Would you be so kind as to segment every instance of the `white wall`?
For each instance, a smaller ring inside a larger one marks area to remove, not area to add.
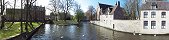
[[[100,6],[98,4],[96,11],[97,15],[96,13],[97,17],[97,20],[99,20],[100,14]]]
[[[138,20],[113,20],[112,22],[100,21],[91,21],[91,23],[93,23],[107,28],[113,29],[113,23],[115,27],[114,26],[114,30],[126,32],[135,33],[133,32],[138,33],[140,32],[140,21]]]
[[[140,30],[141,28],[141,33],[150,34],[164,34],[169,33],[169,24],[168,26],[169,22],[168,19],[169,21],[169,11],[165,10],[142,10],[141,13],[141,17],[140,15],[141,23],[140,21],[142,29],[141,27]],[[166,29],[161,29],[161,21],[166,21]],[[151,21],[156,21],[156,24],[155,29],[151,29]],[[143,29],[143,27],[144,21],[148,21],[148,29]],[[154,12],[152,11],[156,12],[156,17],[155,18],[151,18],[151,12]],[[166,12],[166,18],[161,18],[161,12]],[[144,12],[148,12],[148,18],[144,18]]]
[[[125,32],[129,32],[133,33],[134,32],[139,33],[141,31],[139,30],[140,24],[140,20],[115,20],[113,19],[113,15],[100,15],[100,21],[97,21],[96,23],[101,26],[106,27],[112,29],[113,29],[113,25],[113,23],[115,27],[114,28],[116,30]]]
[[[112,28],[113,24],[113,15],[100,15],[100,21],[99,22],[101,23],[98,23],[102,26],[107,26],[108,28]]]
[[[140,31],[140,20],[113,20],[115,26],[115,30],[127,32],[133,33],[136,32],[134,33],[139,33]]]
[[[134,33],[148,34],[165,34],[169,33],[169,21],[168,22],[167,20],[169,20],[169,15],[169,11],[163,10],[157,10],[159,11],[155,10],[146,10],[142,11],[141,12],[141,17],[140,15],[141,19],[139,20],[115,20],[113,19],[113,15],[100,15],[100,21],[94,21],[90,22],[92,23],[108,28],[113,29],[113,23],[115,27],[114,29],[118,31],[128,32],[132,33],[136,32]],[[164,21],[162,20],[166,20],[166,28],[167,29],[161,29],[161,21]],[[143,29],[143,23],[145,20],[148,21],[148,29]],[[151,21],[156,21],[156,29],[151,29]],[[152,11],[156,11],[156,18],[151,18],[151,13]],[[166,11],[166,18],[161,18],[161,12],[163,12]],[[148,18],[144,18],[143,13],[145,11],[147,11],[148,13]]]

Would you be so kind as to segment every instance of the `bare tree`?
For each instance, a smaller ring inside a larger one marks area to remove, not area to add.
[[[65,21],[66,19],[66,15],[71,11],[69,10],[73,10],[72,9],[76,3],[75,2],[74,0],[53,0],[49,1],[51,2],[50,6],[51,4],[53,9],[50,9],[54,12],[56,12],[57,10],[58,13],[63,12],[64,16],[65,17],[63,17]]]
[[[3,13],[4,15],[5,6],[8,2],[9,1],[5,2],[5,0],[0,0],[1,4],[0,7],[1,5],[1,15],[0,13],[1,19],[1,24],[0,28],[2,29],[4,26],[4,22],[5,24],[4,20],[4,16]]]
[[[59,9],[60,5],[59,7],[60,3],[59,5],[60,1],[59,3],[60,0],[50,0],[50,4],[48,4],[52,7],[47,9],[51,10],[49,11],[53,11],[52,12],[55,17],[56,21],[57,21],[58,18],[56,17],[59,15],[59,11],[60,7]]]
[[[51,11],[54,12],[58,12],[60,8],[59,9],[60,5],[59,2],[60,4],[60,0],[50,0],[50,4],[49,5],[53,8],[47,8]]]
[[[63,20],[66,20],[66,16],[70,11],[72,7],[73,9],[73,7],[75,3],[75,1],[73,0],[64,0],[60,1],[61,6],[60,4],[62,10],[64,13],[64,17],[65,19]]]
[[[140,0],[125,0],[126,2],[125,2],[125,10],[126,10],[126,12],[130,18],[130,19],[135,20],[137,19],[137,17],[139,18],[140,17],[140,13],[139,13],[139,3],[140,3]],[[136,15],[136,14],[138,14]],[[138,15],[138,16],[137,16]]]
[[[134,20],[139,19],[140,19],[140,4],[141,0],[124,0],[126,1],[125,4],[125,9],[127,14],[129,15],[130,19]],[[145,0],[148,1],[168,1],[166,0]]]
[[[96,11],[94,7],[93,6],[89,6],[88,9],[88,11],[86,12],[89,16],[89,20],[93,20],[93,14],[97,12]]]
[[[3,15],[5,7],[4,1],[5,2],[4,0],[1,0],[1,30],[4,26],[4,22],[3,17],[4,19]]]
[[[73,9],[74,13],[75,12],[80,9],[81,9],[81,6],[75,2]]]

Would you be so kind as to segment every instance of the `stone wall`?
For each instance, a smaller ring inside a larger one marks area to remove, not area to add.
[[[114,25],[114,30],[119,31],[131,33],[135,33],[144,34],[168,34],[169,33],[169,29],[168,28],[166,29],[143,29],[142,22],[139,20],[113,20],[110,22],[106,21],[108,22],[104,21],[91,21],[91,23],[101,26],[111,29],[113,29],[113,23]]]
[[[138,20],[112,20],[114,21],[109,22],[111,21],[95,21],[91,23],[94,23],[101,26],[108,28],[113,29],[113,23],[114,25],[114,30],[120,31],[134,33],[132,32],[139,33],[140,31],[140,26],[139,28],[140,24],[140,21]]]
[[[134,33],[139,33],[140,31],[140,21],[138,20],[113,20],[114,26],[115,26],[114,29],[120,31]]]

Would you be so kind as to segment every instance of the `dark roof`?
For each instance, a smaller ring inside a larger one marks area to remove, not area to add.
[[[156,10],[169,10],[169,2],[161,1],[148,1],[150,2],[146,2],[146,3],[142,5],[141,9],[144,10],[152,10],[152,6],[156,5],[154,6],[156,6]],[[154,4],[155,2],[156,4],[157,5]]]
[[[110,9],[110,13],[111,12],[113,8],[108,8]]]
[[[113,9],[109,7],[114,7],[111,5],[103,4],[99,3],[99,7],[103,9],[104,10],[108,8]]]

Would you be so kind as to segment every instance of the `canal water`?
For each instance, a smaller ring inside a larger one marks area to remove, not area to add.
[[[87,23],[89,22],[84,22],[79,26],[74,25],[64,26],[60,26],[53,24],[47,24],[43,27],[41,27],[37,33],[35,33],[31,39],[32,40],[169,40],[169,35],[159,35],[155,36],[151,35],[137,35],[139,34],[133,35],[132,33],[128,33],[115,31],[99,26],[91,24]]]

